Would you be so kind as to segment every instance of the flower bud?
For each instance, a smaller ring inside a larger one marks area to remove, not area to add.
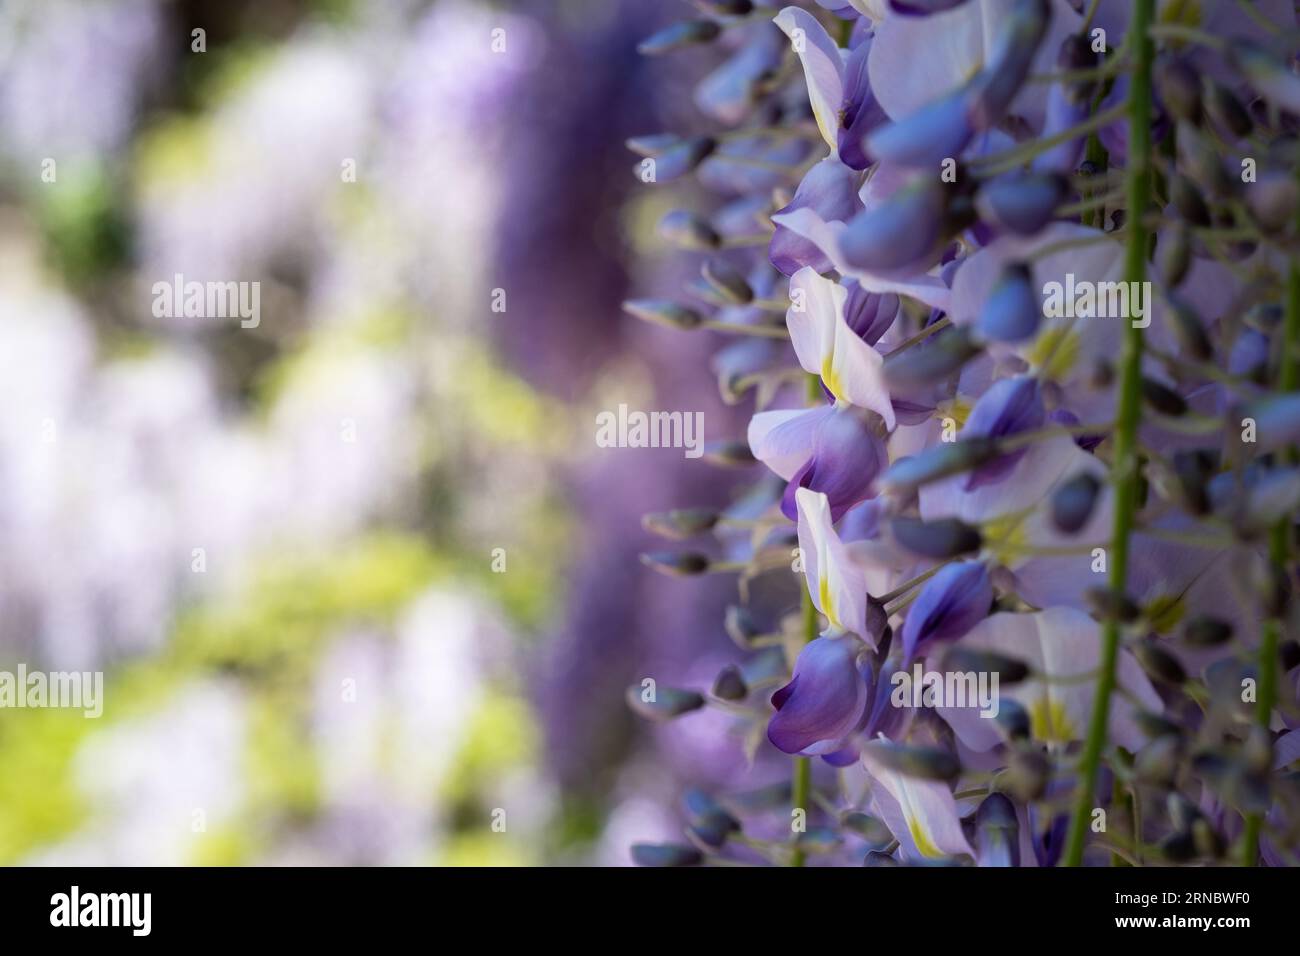
[[[867,853],[864,858],[863,863],[864,867],[897,867],[901,865],[893,856],[880,851],[872,850]]]
[[[1091,517],[1102,486],[1100,480],[1090,472],[1083,472],[1061,484],[1053,494],[1051,501],[1051,516],[1053,524],[1058,530],[1066,534],[1074,534],[1081,530]]]
[[[1210,511],[1209,483],[1218,467],[1217,457],[1211,452],[1203,449],[1181,450],[1174,454],[1173,460],[1174,470],[1179,496],[1184,507],[1194,515],[1204,515]]]
[[[701,268],[702,277],[716,293],[731,304],[746,305],[754,299],[753,289],[743,275],[726,261],[714,258],[705,261]]]
[[[1183,630],[1182,637],[1183,641],[1192,647],[1208,647],[1221,645],[1231,639],[1233,632],[1232,625],[1223,620],[1207,615],[1201,615],[1188,621]]]
[[[907,550],[919,556],[939,560],[943,560],[978,551],[983,541],[979,530],[955,518],[948,518],[927,522],[918,518],[898,517],[890,523],[895,540]]]
[[[685,793],[684,804],[692,822],[687,831],[688,838],[703,851],[708,852],[722,847],[730,835],[741,831],[741,823],[704,791],[694,788]]]
[[[673,210],[666,214],[658,225],[658,231],[661,237],[678,248],[687,251],[710,251],[718,248],[722,239],[704,218],[687,210]]]
[[[1169,288],[1174,289],[1184,280],[1191,263],[1191,236],[1186,224],[1179,221],[1170,228],[1169,232],[1158,240],[1156,252],[1156,260],[1159,273]]]
[[[999,685],[1010,685],[1022,681],[1029,676],[1030,669],[1022,660],[1006,656],[995,652],[965,647],[959,642],[950,647],[943,657],[942,668],[945,672],[984,673],[999,675]],[[1010,705],[1014,705],[1014,701],[1004,700],[1000,703],[1004,710]]]
[[[1148,742],[1134,757],[1134,771],[1138,779],[1144,783],[1166,789],[1172,786],[1176,779],[1180,763],[1181,742],[1178,737],[1165,735]]]
[[[749,657],[739,667],[741,677],[749,687],[778,683],[786,677],[788,670],[785,654],[781,647],[764,647],[757,653]]]
[[[1257,534],[1300,511],[1300,473],[1293,469],[1276,469],[1265,473],[1247,485],[1244,491],[1244,500],[1239,496],[1228,514],[1233,524],[1234,530],[1239,536],[1248,537]]]
[[[1005,795],[996,792],[991,794],[982,801],[975,815],[976,840],[978,847],[978,865],[982,867],[1014,867],[1019,865],[1019,826],[1015,807]]]
[[[1241,747],[1241,757],[1244,768],[1249,773],[1257,773],[1266,772],[1271,768],[1273,760],[1273,744],[1270,730],[1257,724],[1249,728]]]
[[[752,790],[745,791],[728,795],[728,803],[742,814],[762,813],[779,808],[788,808],[792,798],[791,782],[787,779]]]
[[[752,0],[694,0],[695,4],[704,12],[716,16],[743,16],[753,11],[754,7]]]
[[[660,133],[658,134],[648,134],[627,139],[624,144],[631,151],[645,157],[656,157],[682,142],[681,138],[674,133]]]
[[[982,187],[976,197],[976,208],[983,220],[997,227],[1022,236],[1033,236],[1055,217],[1056,211],[1069,193],[1069,181],[1055,172],[1028,172],[998,177]]]
[[[897,494],[910,492],[922,485],[956,474],[966,472],[988,462],[997,455],[997,442],[991,439],[979,437],[950,443],[944,443],[925,450],[914,456],[899,459],[878,479],[883,490]]]
[[[1146,404],[1156,411],[1172,417],[1177,417],[1186,413],[1187,409],[1186,401],[1174,391],[1161,383],[1149,378],[1143,378],[1141,382],[1141,393]]]
[[[699,313],[689,308],[667,300],[655,300],[641,299],[624,301],[623,306],[624,311],[637,318],[670,328],[681,330],[689,330],[697,328],[704,320]]]
[[[1165,861],[1171,864],[1189,863],[1197,858],[1197,852],[1193,837],[1189,831],[1181,831],[1169,835],[1160,841],[1159,850]]]
[[[966,329],[949,329],[938,333],[912,347],[886,356],[883,366],[886,381],[891,389],[902,391],[938,383],[957,373],[966,362],[980,353],[980,348]]]
[[[645,530],[674,540],[683,540],[709,530],[716,525],[719,515],[716,510],[705,508],[692,508],[688,509],[675,509],[665,512],[647,514],[642,517],[642,525]]]
[[[1162,56],[1157,63],[1153,75],[1156,90],[1164,106],[1174,118],[1195,124],[1199,122],[1201,115],[1201,85],[1199,73],[1183,59],[1170,56]]]
[[[1056,63],[1057,69],[1063,72],[1077,72],[1092,69],[1098,65],[1098,54],[1093,51],[1090,39],[1079,33],[1071,33],[1063,40],[1058,52]],[[1091,104],[1096,88],[1096,80],[1083,80],[1063,84],[1069,99],[1079,105]]]
[[[666,721],[699,709],[706,704],[704,697],[697,692],[669,687],[658,687],[651,693],[639,684],[628,686],[625,697],[632,710],[641,717],[655,721]]]
[[[1000,702],[999,712],[994,719],[1000,733],[1008,742],[1025,741],[1030,739],[1032,731],[1032,720],[1027,710],[1019,702],[1012,699],[1007,699]]]
[[[692,821],[696,822],[709,819],[719,819],[725,821],[732,830],[740,830],[740,824],[725,808],[706,792],[698,788],[690,788],[683,796],[683,803]]]
[[[915,16],[922,17],[956,8],[966,2],[966,0],[889,0],[890,9],[894,12],[904,16]]]
[[[1151,639],[1141,639],[1132,646],[1134,655],[1143,669],[1153,679],[1175,686],[1180,686],[1186,682],[1187,675],[1180,662],[1171,654]]]
[[[691,576],[705,573],[711,565],[707,556],[694,552],[649,552],[640,554],[640,559],[643,564],[659,572],[673,576]]]
[[[981,310],[978,320],[978,330],[985,338],[1002,342],[1024,342],[1036,336],[1042,317],[1042,304],[1036,289],[1029,266],[1023,263],[1009,263],[1002,271],[991,290]]]
[[[844,829],[862,838],[877,848],[882,848],[892,843],[892,836],[883,822],[865,813],[858,811],[852,811],[844,815],[842,822]]]
[[[753,642],[761,633],[748,609],[740,605],[731,605],[726,609],[724,626],[727,633],[734,643],[743,649],[751,649]]]
[[[687,837],[693,844],[706,853],[721,849],[725,844],[731,832],[724,824],[714,819],[706,819],[689,825],[686,830]]]
[[[962,183],[946,184],[937,176],[925,175],[903,187],[879,205],[854,217],[840,235],[841,252],[849,265],[884,277],[909,278],[919,272],[924,272],[937,263],[948,245],[949,238],[970,223],[971,206],[954,202],[967,189]]]
[[[632,844],[631,851],[632,859],[637,865],[651,867],[678,867],[699,865],[703,860],[703,854],[694,847],[677,844],[640,844]]]
[[[1264,232],[1274,234],[1285,232],[1295,220],[1297,205],[1300,200],[1300,190],[1290,170],[1286,172],[1267,172],[1245,190],[1245,201],[1250,214]]]
[[[907,777],[944,782],[955,780],[961,773],[961,762],[948,751],[934,747],[897,744],[883,739],[877,739],[864,744],[863,751],[869,751],[872,757],[885,767]]]
[[[744,467],[757,463],[746,440],[721,440],[705,443],[702,456],[706,460],[713,464],[724,467]]]
[[[823,826],[815,826],[808,829],[796,836],[796,843],[799,847],[812,852],[827,852],[838,846],[841,841],[838,833],[834,828]]]
[[[646,56],[660,55],[687,46],[711,42],[721,33],[721,26],[713,20],[678,21],[659,31],[637,45],[638,52]]]
[[[1174,174],[1169,181],[1170,199],[1182,218],[1188,223],[1195,226],[1208,226],[1211,222],[1211,214],[1199,187],[1186,176]]]
[[[1021,747],[1011,752],[1006,771],[1000,778],[1002,787],[1020,802],[1027,803],[1037,799],[1043,795],[1051,778],[1051,763],[1045,754],[1038,750]]]
[[[1181,121],[1177,127],[1177,143],[1178,169],[1212,196],[1226,196],[1232,191],[1233,185],[1224,167],[1221,157],[1209,140],[1193,126]],[[1177,196],[1170,195],[1177,203]]]
[[[1204,102],[1205,109],[1210,118],[1220,130],[1234,137],[1240,138],[1248,136],[1254,127],[1249,113],[1238,98],[1226,87],[1211,78],[1208,82],[1209,90]]]
[[[1143,710],[1136,713],[1135,719],[1139,727],[1144,733],[1153,738],[1167,736],[1180,737],[1183,729],[1177,724],[1162,715]]]
[[[718,699],[732,702],[744,700],[748,693],[748,688],[738,668],[734,665],[727,665],[719,673],[715,679],[711,691],[712,695]]]
[[[695,137],[688,139],[680,139],[653,157],[655,164],[655,181],[661,183],[673,181],[695,170],[716,148],[716,141],[709,137]],[[640,178],[643,168],[639,162],[633,168],[633,174]]]
[[[1300,391],[1273,395],[1248,404],[1235,417],[1238,422],[1248,417],[1255,423],[1258,452],[1265,452],[1289,445],[1300,443]]]
[[[1272,562],[1260,562],[1252,576],[1252,582],[1260,607],[1260,612],[1269,617],[1284,618],[1289,600],[1290,585],[1288,577],[1284,568]]]
[[[1193,357],[1201,361],[1208,361],[1213,358],[1214,352],[1212,344],[1203,324],[1195,311],[1185,303],[1176,299],[1170,298],[1167,314],[1172,329],[1181,346]]]
[[[999,18],[1001,31],[992,52],[992,60],[975,82],[979,93],[973,114],[976,129],[987,129],[1000,122],[1028,76],[1037,50],[1045,35],[1053,14],[1047,0],[1016,0],[1007,13]]]
[[[1137,620],[1141,613],[1140,608],[1128,595],[1108,587],[1090,587],[1084,593],[1084,599],[1092,613],[1101,621],[1112,620],[1127,623]]]
[[[1095,389],[1107,389],[1113,384],[1115,377],[1114,365],[1104,357],[1098,357],[1094,362],[1090,371],[1088,382],[1089,386]]]

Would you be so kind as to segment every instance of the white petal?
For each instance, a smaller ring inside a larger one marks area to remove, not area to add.
[[[1101,635],[1099,624],[1081,610],[1057,606],[1035,614],[998,613],[983,620],[962,639],[964,647],[992,651],[1025,661],[1034,671],[1056,679],[1047,682],[1031,679],[1000,690],[999,700],[1017,700],[1030,714],[1035,738],[1060,742],[1083,739],[1089,724],[1096,679],[1074,679],[1094,672],[1100,663]],[[988,750],[1000,741],[991,719],[980,717],[976,709],[939,707],[939,714],[949,723],[965,745],[976,751]],[[1110,701],[1109,740],[1131,749],[1138,749],[1146,740],[1135,721],[1133,703],[1117,692]],[[1121,650],[1117,664],[1118,684],[1148,710],[1159,713],[1163,708],[1159,697],[1131,655]]]
[[[848,291],[838,283],[820,276],[812,267],[803,267],[792,277],[790,285],[792,304],[787,313],[787,323],[797,357],[805,370],[818,375],[836,398],[877,413],[883,418],[888,429],[894,429],[895,417],[882,370],[883,360],[879,353],[854,333],[847,323],[845,313]]]
[[[837,149],[840,107],[843,100],[844,59],[842,51],[826,32],[818,20],[805,10],[791,6],[782,10],[772,21],[790,38],[803,67],[812,108],[822,135],[835,156]]]
[[[823,277],[812,267],[804,266],[791,277],[789,292],[792,304],[787,311],[787,325],[796,355],[805,371],[820,375],[830,359],[835,343],[835,331],[837,320],[842,322],[848,295],[847,290],[832,280]]]
[[[848,632],[856,634],[874,647],[874,642],[865,630],[867,588],[863,572],[853,561],[832,525],[829,502],[825,494],[800,487],[796,492],[799,540],[809,592],[815,607],[828,618],[828,634]]]
[[[956,9],[924,17],[892,16],[876,27],[876,36],[868,62],[870,84],[877,100],[892,119],[901,119],[954,90],[985,65],[985,0],[972,0]],[[1011,0],[997,0],[1008,8]]]
[[[837,398],[841,398],[858,407],[874,411],[883,418],[887,429],[893,430],[896,424],[889,391],[883,376],[883,357],[849,328],[842,310],[835,327],[835,342],[830,362],[828,387]],[[827,379],[826,369],[823,369],[823,380]]]
[[[755,457],[783,479],[789,481],[812,456],[816,429],[833,410],[829,405],[812,408],[770,411],[755,413],[750,422],[747,435],[750,448]]]
[[[922,862],[927,860],[963,854],[975,855],[964,835],[954,798],[946,785],[937,782],[916,780],[894,772],[873,757],[869,743],[863,750],[863,763],[876,784],[872,790],[872,797],[877,813],[899,842],[906,861]]]

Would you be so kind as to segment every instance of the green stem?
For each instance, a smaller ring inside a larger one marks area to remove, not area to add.
[[[1300,265],[1293,259],[1288,271],[1287,296],[1282,333],[1282,349],[1279,370],[1279,390],[1284,393],[1294,391],[1300,383],[1300,364],[1294,356],[1300,343]],[[1281,621],[1274,617],[1264,622],[1259,650],[1256,723],[1267,731],[1277,699],[1278,677],[1278,650],[1281,637]],[[1270,561],[1276,566],[1284,566],[1289,558],[1292,520],[1289,516],[1282,519],[1273,527],[1270,537]],[[1257,865],[1259,838],[1263,820],[1260,813],[1247,814],[1243,843],[1243,863],[1247,866]],[[1286,457],[1291,460],[1295,458],[1293,451],[1288,449]]]
[[[794,772],[792,790],[792,808],[804,810],[806,816],[811,790],[811,762],[809,758],[797,756],[794,759]],[[813,604],[810,591],[805,587],[803,590],[801,607],[803,624],[803,634],[805,642],[810,642],[817,637],[819,628],[818,614]],[[807,402],[811,405],[821,402],[822,396],[819,376],[808,374],[805,380],[805,395]],[[795,867],[803,867],[807,854],[796,844],[791,857],[791,865]]]
[[[1126,105],[1129,121],[1129,145],[1126,175],[1129,226],[1125,264],[1125,281],[1142,282],[1145,277],[1148,235],[1142,221],[1151,193],[1151,80],[1153,44],[1148,32],[1153,16],[1154,0],[1135,0],[1129,29],[1133,32],[1135,63]],[[1119,395],[1112,474],[1116,489],[1109,578],[1111,588],[1121,592],[1126,588],[1129,542],[1136,512],[1138,484],[1137,434],[1140,412],[1140,390],[1143,330],[1126,324],[1121,357]],[[1111,696],[1114,690],[1120,633],[1118,622],[1112,619],[1104,623],[1099,673],[1088,732],[1080,765],[1080,775],[1063,863],[1068,866],[1081,865],[1088,824],[1095,796],[1100,758],[1105,747]]]
[[[1051,136],[1027,142],[1001,152],[973,159],[971,165],[979,177],[990,178],[1018,168],[1043,153],[1056,146],[1099,129],[1121,118],[1126,109],[1121,105],[1096,114],[1076,125]]]

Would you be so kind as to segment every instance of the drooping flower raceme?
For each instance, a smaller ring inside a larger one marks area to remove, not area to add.
[[[671,568],[742,573],[728,633],[766,661],[779,645],[785,668],[722,702],[695,694],[691,707],[718,705],[781,753],[794,755],[792,803],[834,836],[759,853],[766,863],[955,861],[991,865],[1106,863],[1110,855],[1089,844],[1088,813],[1116,805],[1108,766],[1141,808],[1140,824],[1112,842],[1143,862],[1274,863],[1296,852],[1300,798],[1292,779],[1300,653],[1295,648],[1300,462],[1300,316],[1298,245],[1297,85],[1284,42],[1298,27],[1289,3],[1257,3],[1245,17],[1234,0],[1177,6],[1155,21],[1153,0],[1082,5],[1064,0],[821,0],[790,5],[701,3],[733,57],[769,66],[749,76],[716,138],[644,137],[632,146],[677,173],[685,155],[725,198],[693,215],[687,250],[702,259],[697,304],[673,303],[652,316],[679,329],[706,328],[758,340],[717,365],[728,401],[754,400],[745,443],[720,445],[713,462],[772,471],[708,524],[727,560],[693,551]],[[727,844],[670,855],[675,862],[755,855]],[[893,839],[875,844],[844,821],[867,815]],[[790,604],[788,566],[802,597]]]

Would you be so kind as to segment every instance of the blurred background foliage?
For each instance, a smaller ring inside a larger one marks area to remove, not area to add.
[[[638,0],[5,0],[0,14],[0,668],[104,671],[104,716],[59,710],[0,710],[0,863],[193,864],[626,864],[628,844],[677,832],[672,807],[685,781],[747,772],[741,748],[707,721],[651,730],[633,724],[622,691],[648,674],[701,681],[733,652],[717,622],[728,591],[719,581],[660,581],[638,563],[643,511],[727,492],[669,450],[600,450],[592,442],[593,413],[626,402],[706,409],[709,438],[739,431],[735,414],[698,382],[710,349],[620,318],[618,304],[633,286],[676,285],[671,257],[654,258],[653,224],[670,200],[639,187],[623,139],[674,123],[692,76],[644,63],[634,44],[679,10]],[[190,281],[259,281],[262,320],[155,318],[151,287],[178,274]],[[489,49],[495,28],[507,31],[504,55]],[[490,308],[496,288],[509,296],[505,313]]]

